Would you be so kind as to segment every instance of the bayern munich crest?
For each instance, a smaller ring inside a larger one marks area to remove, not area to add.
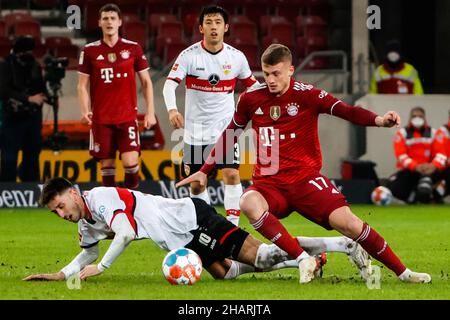
[[[295,116],[299,113],[298,112],[299,107],[297,103],[290,103],[286,106],[287,112],[290,116]]]
[[[128,59],[130,56],[130,51],[126,50],[124,50],[120,52],[120,54],[123,60],[124,59]]]

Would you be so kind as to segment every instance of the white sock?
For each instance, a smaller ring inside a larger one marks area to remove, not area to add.
[[[270,271],[287,268],[297,268],[299,267],[299,263],[295,260],[286,260],[288,261],[281,262],[274,265],[267,269],[262,270],[264,271]]]
[[[229,221],[238,227],[239,223],[240,213],[240,209],[239,204],[240,198],[243,192],[242,184],[240,183],[235,185],[224,185],[224,205],[226,212],[228,222]]]
[[[340,252],[348,254],[354,249],[357,243],[349,238],[341,236],[342,237],[296,237],[301,247],[311,255],[315,255],[324,252]]]
[[[399,279],[403,281],[407,280],[410,276],[412,272],[409,268],[406,268],[404,272],[398,276]]]
[[[310,257],[310,255],[305,251],[304,251],[294,260],[298,263],[302,260]]]
[[[199,194],[197,195],[192,194],[191,189],[190,192],[190,197],[193,198],[198,198],[204,200],[207,204],[211,205],[211,204],[210,200],[209,195],[206,187],[205,190]]]
[[[252,272],[256,271],[254,267],[237,261],[231,260],[231,265],[224,277],[224,279],[228,280],[229,279],[233,279],[243,274]]]

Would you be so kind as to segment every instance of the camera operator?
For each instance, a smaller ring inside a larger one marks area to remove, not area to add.
[[[16,181],[18,152],[22,149],[22,164],[18,175],[22,181],[40,181],[39,158],[42,140],[41,132],[42,126],[42,106],[46,98],[46,88],[41,69],[32,52],[35,46],[34,38],[23,36],[17,38],[9,55],[0,64],[0,96],[3,106],[3,127],[1,141],[1,181]]]

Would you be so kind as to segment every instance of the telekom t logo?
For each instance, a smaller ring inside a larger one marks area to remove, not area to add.
[[[260,141],[263,142],[262,146],[267,147],[271,147],[272,145],[271,141],[275,140],[275,131],[273,127],[259,127]]]
[[[102,68],[101,70],[100,68],[101,74],[101,78],[105,80],[103,81],[106,83],[111,83],[112,81],[110,80],[114,77],[113,72],[113,68]]]

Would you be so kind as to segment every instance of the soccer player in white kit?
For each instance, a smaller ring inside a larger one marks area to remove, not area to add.
[[[243,53],[224,42],[224,35],[228,30],[228,13],[219,6],[212,5],[204,8],[199,16],[199,29],[203,36],[203,40],[192,45],[180,53],[173,66],[164,85],[163,94],[171,125],[176,129],[184,127],[184,137],[183,176],[186,177],[198,171],[204,162],[208,153],[232,118],[234,110],[234,90],[237,80],[242,81],[245,87],[250,87],[258,81],[252,76],[247,59]],[[234,153],[216,168],[222,169],[224,185],[224,204],[228,220],[238,226],[240,213],[239,200],[242,193],[242,187],[239,175],[239,149],[236,143]],[[186,88],[185,109],[185,121],[177,109],[176,98],[176,89],[184,78]],[[209,196],[206,187],[195,182],[190,184],[191,197],[201,198],[210,204]]]
[[[132,190],[113,187],[97,187],[81,195],[69,181],[63,178],[53,178],[43,186],[40,202],[60,217],[66,220],[78,223],[78,231],[80,235],[80,245],[83,251],[58,273],[30,275],[23,280],[64,280],[79,272],[81,280],[100,274],[110,267],[117,258],[133,240],[150,239],[163,249],[167,251],[182,247],[192,249],[200,256],[204,268],[210,272],[214,278],[225,279],[232,279],[244,273],[255,272],[256,268],[267,271],[288,267],[297,267],[298,263],[276,246],[264,244],[240,228],[229,222],[201,199],[184,198],[175,200],[147,194]],[[330,251],[346,253],[362,272],[366,264],[364,252],[357,243],[346,237],[337,237],[317,238],[299,237],[298,241],[310,254],[321,256],[317,261],[317,271],[320,272],[323,262],[321,252]],[[99,264],[90,264],[97,260],[99,253],[98,242],[105,239],[114,239]]]

